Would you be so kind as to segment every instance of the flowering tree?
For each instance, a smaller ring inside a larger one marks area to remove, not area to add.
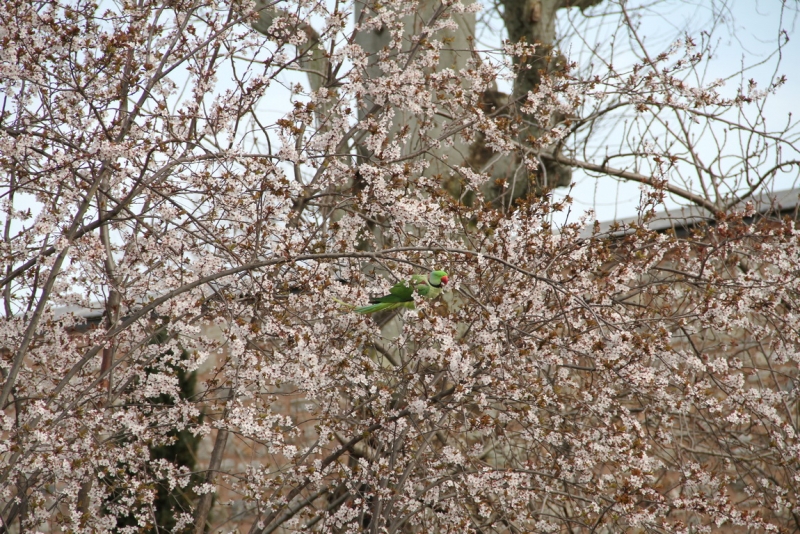
[[[523,94],[486,104],[498,76],[516,77],[536,49],[528,42],[508,43],[499,55],[452,46],[476,6],[450,1],[419,6],[406,0],[353,5],[345,2],[59,2],[53,0],[0,5],[0,63],[4,96],[0,127],[4,237],[0,475],[0,529],[84,532],[214,530],[361,532],[702,531],[717,528],[798,529],[798,276],[800,245],[794,220],[764,217],[759,205],[694,194],[672,182],[675,144],[648,147],[636,156],[653,164],[650,175],[613,171],[644,183],[639,222],[605,236],[579,222],[553,227],[551,214],[569,207],[544,195],[507,194],[515,201],[483,202],[488,191],[515,189],[508,175],[538,176],[547,157],[572,166],[582,162],[553,148],[583,123],[582,109],[615,98],[646,109],[669,108],[707,122],[758,101],[759,93],[723,99],[713,86],[692,86],[679,75],[698,61],[689,42],[625,71],[582,80],[564,64]],[[367,317],[351,313],[335,300],[362,303],[399,281],[440,266],[452,275],[448,293],[411,311]],[[716,211],[714,223],[683,237],[650,231],[647,224],[667,193],[676,193]],[[307,73],[308,87],[293,85],[285,115],[270,121],[260,106],[289,69]],[[780,144],[774,169],[783,169],[797,154],[791,138],[737,124],[756,138]],[[358,43],[371,31],[382,35],[386,44],[372,50]],[[93,326],[64,306],[100,310]],[[475,165],[469,151],[490,155],[491,165]],[[535,119],[537,136],[521,136]]]

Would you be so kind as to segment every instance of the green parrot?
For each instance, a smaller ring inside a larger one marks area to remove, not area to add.
[[[389,294],[381,297],[374,297],[370,299],[370,305],[360,307],[335,299],[339,303],[360,314],[369,314],[381,311],[390,310],[398,308],[415,309],[413,294],[415,290],[422,298],[433,299],[440,295],[444,285],[448,284],[448,273],[442,270],[434,270],[428,275],[413,275],[410,281],[397,283],[389,290]]]

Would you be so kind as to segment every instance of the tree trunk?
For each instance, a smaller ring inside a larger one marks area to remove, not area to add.
[[[601,0],[500,0],[503,10],[502,17],[511,43],[525,42],[536,45],[536,54],[527,58],[514,58],[515,65],[522,67],[519,75],[516,79],[512,97],[515,99],[523,97],[530,91],[536,90],[542,80],[542,75],[556,72],[565,68],[565,57],[554,50],[553,44],[556,38],[556,17],[559,9],[577,7],[582,10],[602,2]],[[534,177],[535,183],[531,184],[537,192],[545,189],[570,186],[572,176],[571,168],[555,161],[545,159],[538,174]],[[539,138],[543,131],[524,113],[521,117],[526,126],[520,129],[519,140],[523,146],[527,145],[530,137]],[[512,196],[517,197],[527,194],[528,190],[512,191]],[[565,117],[553,116],[551,122],[555,124],[562,121]]]

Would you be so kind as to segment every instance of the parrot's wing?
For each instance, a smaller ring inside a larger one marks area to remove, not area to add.
[[[366,314],[400,308],[413,309],[415,308],[413,295],[415,288],[413,284],[402,282],[394,285],[389,291],[389,294],[381,297],[374,297],[370,299],[370,305],[359,307],[354,309],[355,313]]]
[[[391,295],[398,297],[407,301],[413,300],[414,287],[404,282],[402,282],[393,286],[389,291]]]
[[[383,296],[370,298],[370,303],[374,304],[381,303],[396,303],[413,302],[413,289],[403,283],[398,283],[390,289],[390,294]]]

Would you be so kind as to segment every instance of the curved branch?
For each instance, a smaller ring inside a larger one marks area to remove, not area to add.
[[[716,214],[719,210],[713,202],[689,191],[678,187],[668,182],[662,184],[652,177],[637,173],[614,168],[574,159],[559,155],[541,153],[540,157],[545,160],[554,161],[571,166],[622,178],[626,180],[642,183],[657,188],[662,188],[675,195],[690,201],[706,209],[712,214]]]
[[[724,207],[726,211],[729,209],[745,200],[754,194],[763,183],[771,176],[784,167],[796,166],[800,167],[800,160],[791,160],[776,164],[771,168],[762,174],[755,184],[749,188],[748,192],[741,196],[735,198]]]

